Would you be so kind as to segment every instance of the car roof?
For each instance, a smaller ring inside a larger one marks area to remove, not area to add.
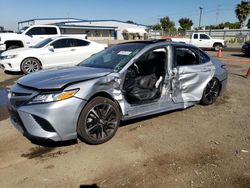
[[[145,47],[155,47],[167,45],[173,46],[186,47],[193,47],[197,48],[197,47],[193,45],[180,42],[175,42],[169,41],[165,39],[156,39],[158,40],[153,40],[137,41],[132,41],[118,44],[118,45],[127,44],[145,44]]]
[[[84,37],[86,36],[54,36],[56,37],[51,37],[51,38],[53,41],[59,39],[77,39],[84,40],[89,42],[91,42]]]

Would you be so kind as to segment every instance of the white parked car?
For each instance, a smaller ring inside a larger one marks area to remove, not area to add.
[[[76,65],[93,54],[103,50],[108,46],[104,44],[101,44],[78,37],[57,37],[55,38],[50,38],[46,39],[32,47],[27,47],[9,50],[2,53],[0,57],[0,67],[7,71],[13,71],[11,72],[21,71],[26,74],[37,71],[41,69],[56,67],[72,66]]]

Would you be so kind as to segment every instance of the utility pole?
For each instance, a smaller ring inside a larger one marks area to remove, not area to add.
[[[199,7],[200,11],[199,24],[199,30],[201,26],[201,20],[202,12],[203,8],[201,7]]]

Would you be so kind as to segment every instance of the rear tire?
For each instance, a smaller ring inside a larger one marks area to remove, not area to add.
[[[21,71],[25,74],[27,74],[38,71],[42,68],[41,64],[39,60],[34,58],[28,58],[24,60],[23,61],[21,64]]]
[[[83,109],[79,117],[77,128],[77,133],[81,140],[89,144],[94,145],[101,144],[106,142],[112,138],[115,134],[120,124],[121,114],[118,105],[113,101],[109,99],[102,97],[96,97],[91,100]]]
[[[218,51],[224,47],[220,44],[215,44],[214,47],[215,51]]]
[[[205,105],[209,105],[214,103],[219,95],[220,89],[219,81],[215,78],[213,78],[207,85],[203,93],[202,100],[201,98],[201,103]]]

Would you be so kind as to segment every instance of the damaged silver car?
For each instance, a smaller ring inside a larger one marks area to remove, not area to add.
[[[160,40],[154,41],[144,41],[119,44],[107,49],[92,56],[75,67],[37,72],[23,77],[11,88],[10,97],[10,105],[9,109],[14,126],[26,137],[31,140],[62,141],[80,138],[87,143],[92,144],[100,144],[109,140],[114,136],[121,121],[167,111],[178,109],[184,109],[195,104],[200,103],[207,105],[214,103],[216,99],[225,89],[227,81],[227,72],[224,64],[211,57],[203,51],[196,47],[180,43],[164,42]]]

